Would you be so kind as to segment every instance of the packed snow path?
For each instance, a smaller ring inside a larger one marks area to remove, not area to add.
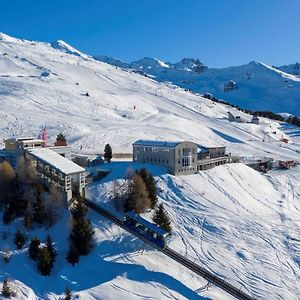
[[[86,199],[85,201],[88,207],[94,211],[100,214],[114,223],[143,241],[148,244],[160,251],[166,255],[192,271],[197,274],[201,276],[207,280],[233,296],[238,299],[245,300],[251,300],[255,298],[253,298],[241,290],[208,271],[204,268],[195,263],[183,256],[177,252],[167,247],[163,249],[152,243],[147,239],[136,232],[130,230],[124,226],[122,221],[116,217],[106,210],[97,205],[90,200]]]

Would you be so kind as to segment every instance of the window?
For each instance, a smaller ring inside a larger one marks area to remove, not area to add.
[[[179,148],[178,150],[178,154],[180,157],[181,152]]]
[[[182,166],[188,167],[191,166],[191,158],[189,157],[183,157],[182,160]]]
[[[178,164],[180,164],[180,159],[178,159]]]

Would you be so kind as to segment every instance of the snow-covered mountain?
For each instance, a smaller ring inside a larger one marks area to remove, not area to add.
[[[278,67],[274,67],[277,69],[286,73],[293,75],[299,76],[300,74],[300,63],[298,62],[297,62],[294,64],[286,65]]]
[[[250,116],[225,105],[216,103],[171,84],[162,83],[136,74],[136,70],[146,72],[144,68],[130,71],[97,61],[63,42],[52,44],[16,39],[1,33],[0,38],[0,140],[13,136],[36,136],[46,123],[48,144],[52,143],[59,132],[63,133],[72,147],[78,151],[82,144],[84,153],[102,152],[105,144],[109,142],[115,152],[128,152],[132,150],[132,142],[138,139],[167,140],[191,140],[204,145],[225,145],[228,151],[234,155],[262,157],[268,156],[277,159],[300,160],[300,142],[299,129],[287,124],[261,118],[259,126],[248,122],[239,124],[227,121],[227,112],[240,115],[247,121],[252,120]],[[195,175],[176,177],[166,174],[164,169],[151,165],[146,165],[156,177],[159,187],[159,201],[163,202],[172,218],[174,230],[170,246],[185,255],[190,255],[210,270],[259,299],[296,299],[300,297],[298,286],[300,280],[299,255],[299,222],[300,202],[299,167],[288,171],[274,171],[263,175],[239,163],[218,167]],[[1,232],[10,232],[6,241],[0,239],[0,251],[9,245],[12,255],[10,264],[0,263],[0,278],[8,277],[18,281],[19,299],[59,299],[68,285],[77,297],[90,299],[232,299],[214,285],[203,289],[207,282],[161,254],[148,248],[142,253],[142,244],[131,236],[94,213],[88,213],[96,232],[96,247],[89,256],[83,258],[74,268],[65,261],[68,242],[67,211],[53,228],[31,229],[28,239],[37,235],[43,239],[50,232],[59,249],[57,261],[50,277],[41,277],[27,255],[28,240],[24,249],[17,251],[14,247],[13,240],[15,229],[23,225],[17,221],[10,226],[0,224]],[[90,185],[87,191],[88,196],[108,208],[112,206],[110,195],[114,179],[121,183],[128,168],[138,168],[143,167],[126,161],[102,165],[112,172],[102,181]],[[203,66],[203,74],[214,74],[212,69],[206,69],[199,61],[187,60],[175,68],[172,64],[148,59],[147,70],[173,70],[179,77],[181,69],[197,78],[200,72],[191,69]],[[276,80],[289,75],[257,63],[250,63],[248,76],[254,80],[263,80],[267,75]],[[280,143],[281,136],[290,139],[288,144]],[[229,67],[228,74],[233,74]]]
[[[154,76],[155,80],[162,82],[171,82],[183,88],[191,90],[198,93],[212,93],[215,97],[220,98],[247,109],[260,110],[270,110],[279,113],[286,112],[300,115],[300,78],[293,75],[298,75],[299,69],[298,64],[277,68],[258,62],[253,61],[246,65],[221,69],[209,68],[203,64],[198,59],[186,58],[175,64],[169,63],[165,63],[159,60],[147,57],[143,59],[130,63],[115,61],[111,60],[107,57],[96,56],[95,59],[102,61],[124,68],[139,70],[147,74]],[[234,88],[227,88],[230,82],[234,82]]]

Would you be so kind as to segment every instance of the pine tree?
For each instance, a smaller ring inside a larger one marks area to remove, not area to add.
[[[56,138],[56,142],[53,144],[56,146],[67,146],[67,142],[65,136],[61,133],[59,133]]]
[[[104,154],[104,158],[107,162],[111,162],[112,156],[112,149],[110,145],[108,144],[105,145]]]
[[[52,266],[53,266],[50,252],[49,251],[47,246],[43,246],[40,250],[40,253],[38,259],[38,269],[41,274],[45,276],[49,275],[51,272]]]
[[[84,202],[83,198],[80,196],[79,196],[73,201],[73,205],[71,211],[72,215],[75,220],[82,218],[84,218],[86,216],[88,209]]]
[[[72,294],[71,290],[67,287],[66,286],[65,292],[65,296],[64,300],[71,300],[72,298]]]
[[[164,208],[162,203],[160,203],[155,211],[153,216],[153,220],[157,225],[163,229],[168,232],[171,232],[172,228],[170,219],[167,213]]]
[[[32,238],[28,249],[28,253],[31,258],[31,259],[36,260],[38,259],[40,252],[40,240],[37,238],[33,238],[33,240]]]
[[[57,253],[57,251],[53,242],[50,236],[50,235],[47,236],[46,245],[50,254],[52,266],[53,266],[54,263],[56,259]]]
[[[78,251],[79,255],[87,255],[93,247],[94,246],[94,242],[93,238],[94,232],[91,224],[90,221],[85,218],[79,218],[81,219],[74,220],[72,231],[70,235],[70,239],[72,244],[75,246]]]
[[[69,252],[68,250],[67,256],[66,258],[68,262],[72,264],[73,266],[77,263],[79,262],[79,253],[77,249],[73,244],[71,241],[70,245]]]
[[[45,220],[46,215],[45,208],[43,203],[43,199],[42,194],[43,189],[41,185],[38,185],[36,189],[36,197],[33,203],[32,202],[33,213],[33,217],[34,221],[40,224],[42,224]]]
[[[23,233],[18,230],[17,229],[17,233],[16,231],[14,242],[17,247],[17,249],[21,249],[24,245],[26,240],[25,237],[25,235]]]
[[[133,178],[132,181],[129,186],[127,198],[124,206],[124,210],[127,211],[134,211],[139,214],[144,212],[148,209],[150,208],[151,204],[147,190],[145,184],[143,180],[140,176],[136,174]]]

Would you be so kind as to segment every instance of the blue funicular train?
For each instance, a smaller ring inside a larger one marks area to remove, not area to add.
[[[168,232],[159,227],[152,223],[146,220],[134,212],[131,211],[126,213],[123,223],[125,227],[126,227],[130,230],[142,236],[148,240],[148,241],[162,249],[165,249],[172,234]]]

